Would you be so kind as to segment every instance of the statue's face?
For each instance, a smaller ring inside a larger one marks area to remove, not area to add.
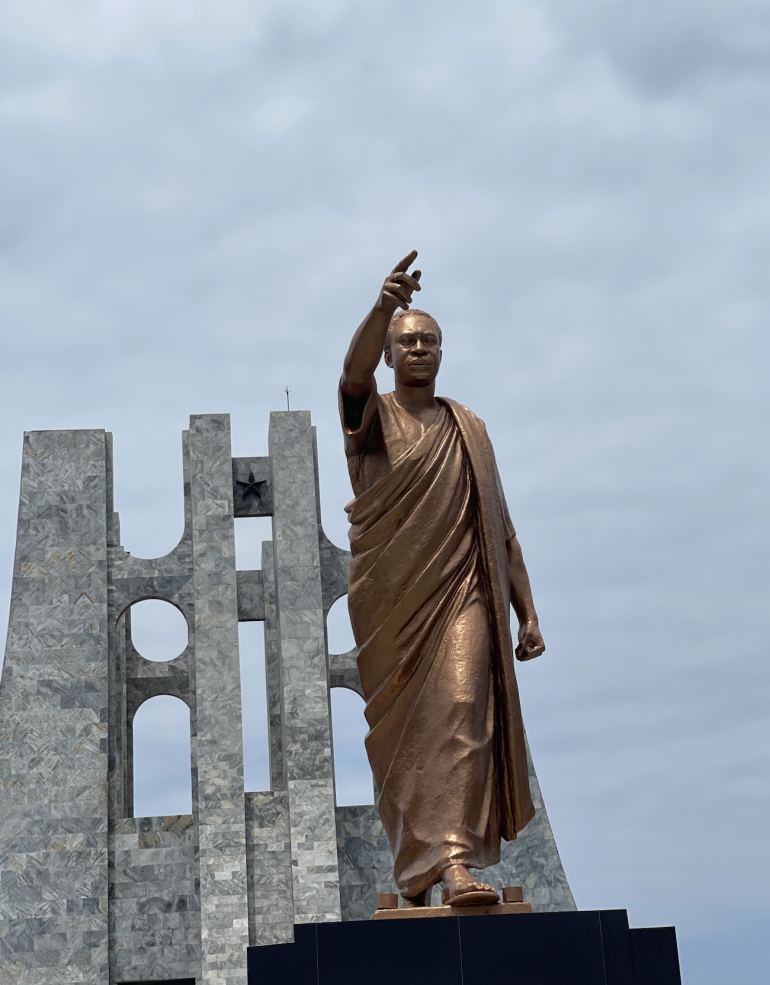
[[[391,340],[391,350],[385,352],[385,360],[387,365],[394,369],[396,380],[403,385],[413,387],[421,387],[429,385],[435,380],[440,366],[442,354],[437,333],[432,322],[423,316],[407,315],[397,322]]]

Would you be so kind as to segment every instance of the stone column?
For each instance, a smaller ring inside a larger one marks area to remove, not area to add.
[[[0,979],[5,983],[84,983],[108,985],[108,871],[107,796],[108,758],[107,517],[112,505],[107,503],[105,432],[100,430],[29,432],[24,439],[20,503],[9,628],[0,695]]]
[[[197,777],[197,801],[194,805],[200,846],[200,892],[203,984],[247,985],[248,908],[241,698],[238,635],[238,610],[233,517],[233,485],[229,415],[198,415],[190,417],[189,448],[195,623],[193,767]]]
[[[272,412],[270,418],[269,446],[272,463],[274,501],[273,534],[277,633],[282,691],[283,768],[289,801],[295,923],[331,922],[341,920],[335,820],[335,799],[319,541],[319,527],[316,501],[315,440],[309,412]]]
[[[269,738],[270,772],[270,788],[272,792],[284,791],[286,787],[283,750],[283,733],[282,724],[283,718],[280,661],[277,635],[275,589],[275,566],[272,540],[262,544],[262,562],[264,605],[264,632],[265,664]]]

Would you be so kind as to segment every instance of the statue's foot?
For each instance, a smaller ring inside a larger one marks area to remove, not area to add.
[[[429,905],[429,899],[432,888],[432,886],[411,897],[405,897],[401,908],[407,908],[424,907]]]
[[[499,894],[489,885],[474,879],[466,866],[459,864],[452,864],[442,874],[443,884],[442,905],[461,906],[477,905],[499,903]]]

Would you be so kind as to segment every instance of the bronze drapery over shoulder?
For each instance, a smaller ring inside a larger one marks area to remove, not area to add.
[[[525,748],[509,621],[510,597],[506,541],[514,535],[485,426],[470,410],[448,399],[438,399],[438,414],[429,426],[416,422],[391,393],[380,397],[374,389],[352,418],[340,396],[347,452],[356,498],[348,507],[351,547],[349,603],[370,730],[365,744],[380,793],[380,814],[393,850],[396,879],[403,896],[413,897],[440,879],[442,871],[453,862],[480,869],[499,861],[500,838],[513,839],[535,813],[529,791]]]

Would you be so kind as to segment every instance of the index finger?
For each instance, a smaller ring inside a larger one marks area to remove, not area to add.
[[[405,272],[414,261],[418,254],[418,250],[413,250],[400,261],[396,265],[393,269],[392,273]]]

